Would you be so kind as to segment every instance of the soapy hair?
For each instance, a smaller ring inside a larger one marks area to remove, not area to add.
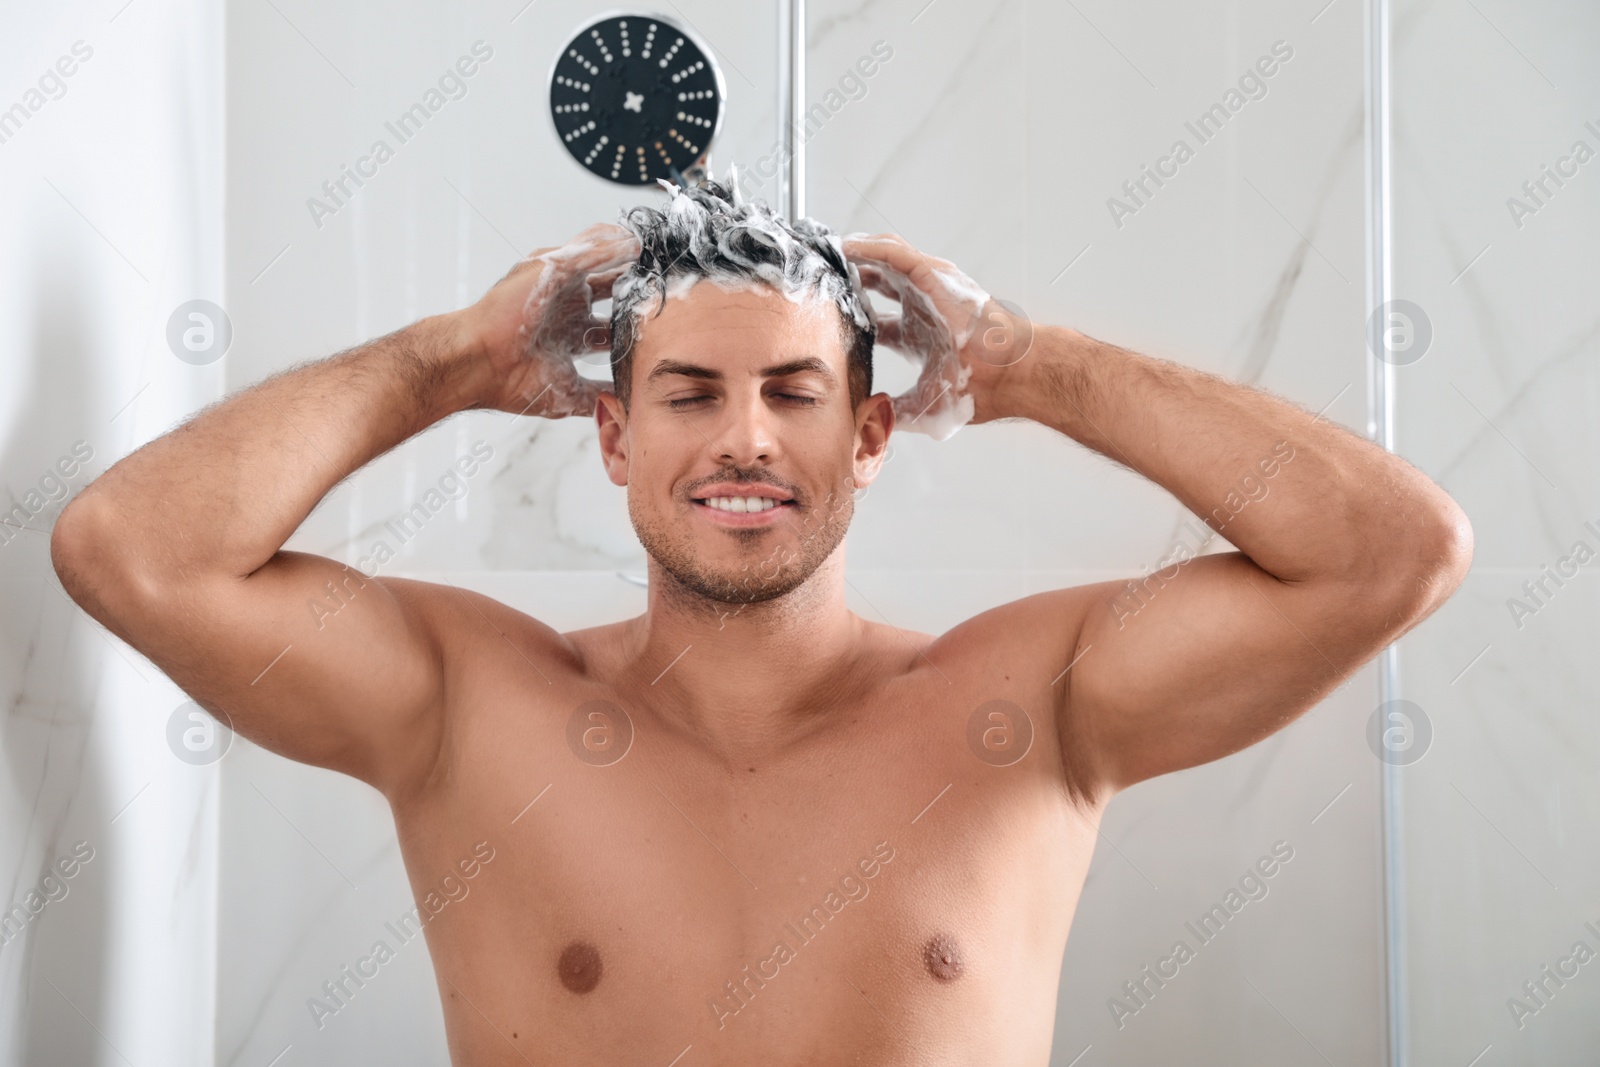
[[[734,171],[724,184],[708,178],[685,189],[662,180],[671,195],[664,211],[641,205],[625,213],[621,222],[641,240],[640,257],[617,278],[612,288],[611,351],[613,389],[626,410],[630,402],[632,357],[643,321],[652,307],[658,316],[669,296],[680,294],[703,278],[728,289],[746,289],[760,283],[796,302],[825,299],[839,311],[852,407],[870,395],[876,322],[855,266],[845,261],[838,236],[814,219],[802,218],[791,225],[761,200],[747,201],[740,195]]]

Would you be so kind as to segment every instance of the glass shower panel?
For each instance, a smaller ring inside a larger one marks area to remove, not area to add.
[[[1402,769],[1409,1063],[1593,1064],[1600,1034],[1600,861],[1600,669],[1593,654],[1600,614],[1600,439],[1593,414],[1600,405],[1600,256],[1600,73],[1593,62],[1600,10],[1587,3],[1398,0],[1393,11],[1393,297],[1410,301],[1414,348],[1395,369],[1398,447],[1462,503],[1475,528],[1473,573],[1439,615],[1400,644],[1400,695],[1420,708],[1433,734],[1426,757]]]
[[[1159,15],[1118,3],[878,3],[811,0],[806,92],[809,212],[840,231],[891,232],[957,265],[1037,320],[1069,324],[1099,338],[1269,388],[1363,433],[1366,414],[1364,327],[1363,33],[1361,4],[1300,7],[1235,1],[1161,5]],[[1228,759],[1143,783],[1111,802],[1063,962],[1052,1064],[1373,1063],[1382,1059],[1384,1023],[1379,764],[1363,739],[1377,689],[1370,666],[1285,732]],[[1189,516],[1167,493],[1039,425],[969,426],[944,443],[906,433],[852,529],[851,576],[877,615],[899,625],[936,633],[956,607],[978,609],[1044,589],[1138,574],[1167,557]],[[1200,944],[1187,928],[1278,843],[1294,857],[1221,935]],[[1127,990],[1184,939],[1194,959],[1143,1000]],[[874,387],[896,391],[912,382],[912,367],[885,356]]]

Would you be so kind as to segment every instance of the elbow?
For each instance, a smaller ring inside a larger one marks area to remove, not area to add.
[[[133,571],[128,567],[121,548],[124,540],[118,533],[120,518],[96,495],[81,495],[63,510],[53,526],[50,539],[50,555],[53,568],[63,588],[72,599],[103,624],[118,607],[126,608],[135,598],[140,583],[132,579]]]
[[[1469,572],[1474,554],[1474,535],[1470,521],[1457,503],[1441,492],[1438,499],[1419,511],[1414,520],[1414,535],[1403,549],[1394,553],[1394,568],[1388,579],[1394,611],[1402,630],[1410,628],[1434,612],[1457,591]]]
[[[57,518],[51,530],[49,549],[52,566],[63,587],[73,599],[82,602],[81,592],[84,588],[90,570],[89,561],[93,554],[94,535],[89,528],[92,522],[87,510],[92,509],[92,502],[86,502],[81,497],[69,503]]]
[[[1446,498],[1446,507],[1439,523],[1436,552],[1446,586],[1444,596],[1448,597],[1461,585],[1470,569],[1474,553],[1474,533],[1470,522],[1464,511],[1452,500]]]

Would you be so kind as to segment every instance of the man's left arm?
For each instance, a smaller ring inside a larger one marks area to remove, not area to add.
[[[1084,740],[1095,786],[1116,791],[1149,777],[1212,761],[1255,743],[1291,722],[1392,641],[1432,613],[1458,587],[1472,560],[1472,532],[1464,513],[1440,487],[1407,462],[1330,422],[1260,390],[1093,340],[1071,328],[1037,327],[1027,356],[1011,367],[982,369],[974,375],[978,421],[1021,416],[1050,426],[1163,486],[1239,551],[1191,557],[1181,548],[1142,579],[1064,591],[1078,621],[1076,639],[1063,655],[1078,660],[1063,682],[1058,709],[1063,735]]]
[[[917,388],[896,402],[896,411],[940,413],[971,397],[974,423],[1022,416],[1051,427],[1163,486],[1239,551],[1162,559],[1147,577],[1043,593],[1006,606],[984,623],[1034,635],[1049,662],[1037,664],[1044,678],[1057,678],[1055,713],[1074,790],[1095,798],[1154,776],[1216,760],[1255,743],[1293,721],[1388,644],[1432,613],[1460,584],[1472,561],[1472,532],[1464,513],[1440,487],[1410,464],[1361,437],[1263,391],[1094,340],[1072,329],[1021,323],[953,265],[888,235],[846,237],[844,254],[860,268],[863,285],[900,300],[901,315],[883,320],[878,340],[924,359]]]

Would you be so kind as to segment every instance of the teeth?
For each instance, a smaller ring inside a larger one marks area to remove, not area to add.
[[[718,497],[705,500],[709,506],[722,510],[739,513],[764,511],[779,506],[779,502],[771,498],[759,497]]]

